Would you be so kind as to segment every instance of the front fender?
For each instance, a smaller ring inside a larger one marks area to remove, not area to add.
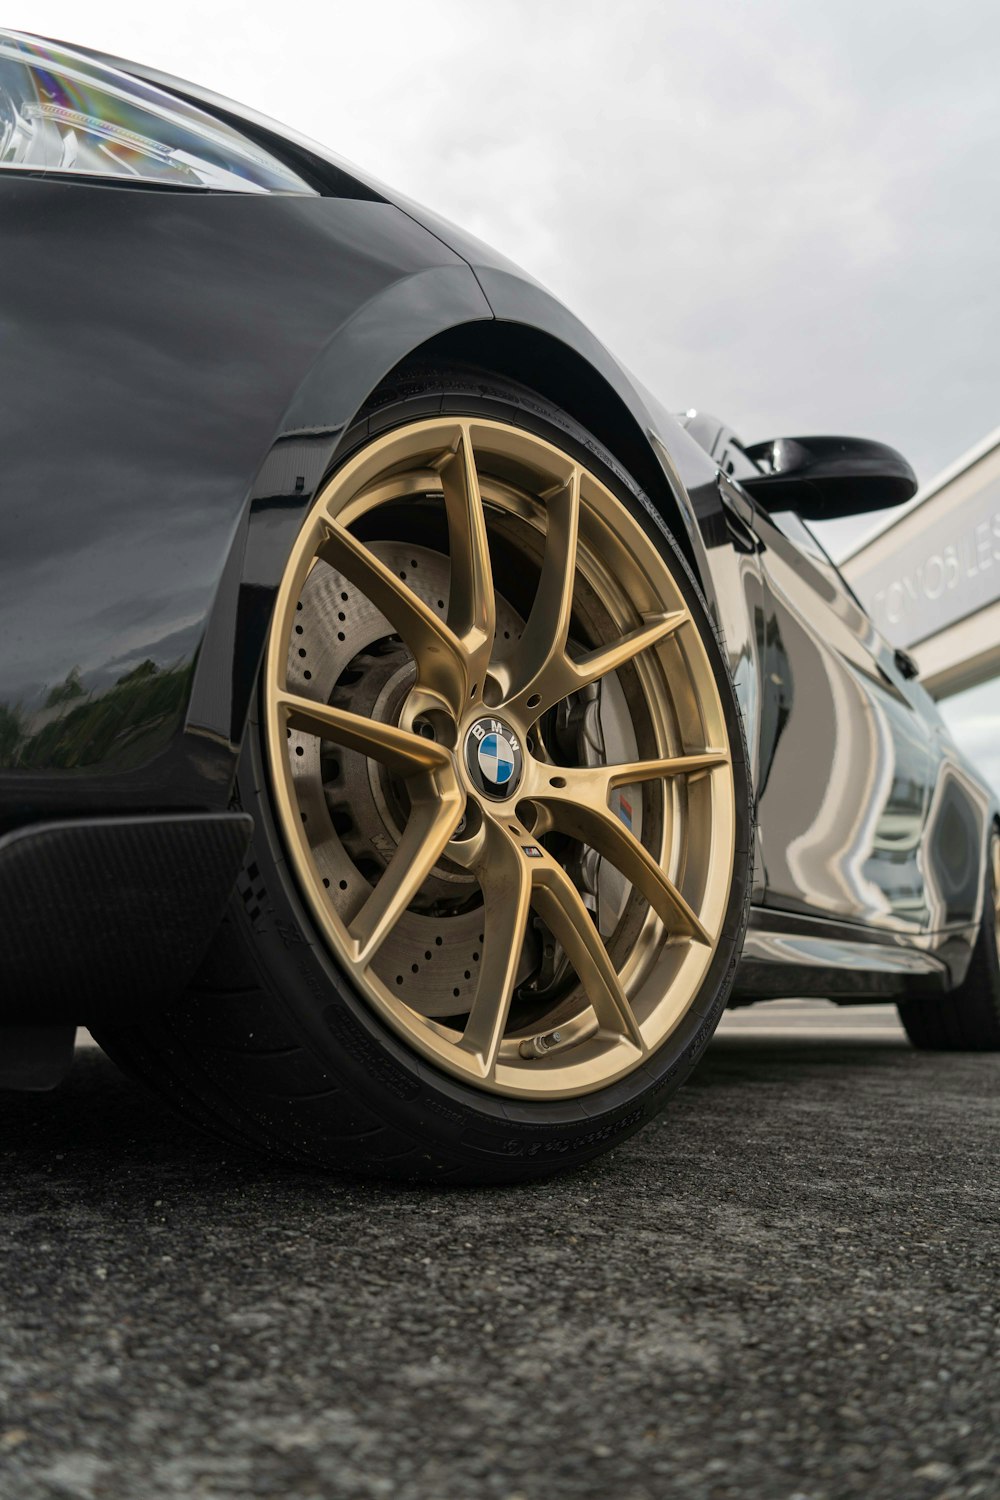
[[[490,309],[471,270],[465,264],[429,268],[392,285],[358,309],[329,340],[293,398],[257,476],[230,552],[205,635],[192,688],[188,717],[188,730],[228,744],[231,756],[238,752],[270,621],[274,598],[293,541],[343,438],[368,396],[401,360],[441,332],[474,319],[490,319]]]
[[[294,527],[345,423],[383,373],[412,347],[457,321],[491,317],[482,292],[464,260],[390,204],[376,201],[162,192],[0,174],[0,453],[0,830],[59,814],[225,806],[233,771],[232,639],[221,644],[215,618],[236,573],[248,563],[252,586],[259,582],[259,540],[275,528]]]

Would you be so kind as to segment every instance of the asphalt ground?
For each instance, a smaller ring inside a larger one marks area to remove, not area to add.
[[[193,1134],[127,1081],[94,1047],[82,1051],[70,1081],[52,1096],[0,1096],[0,1495],[3,1500],[221,1500],[226,1497],[556,1500],[561,1497],[710,1500],[953,1500],[1000,1496],[1000,1377],[997,1372],[999,1058],[918,1055],[907,1047],[891,1013],[786,1004],[733,1013],[695,1076],[659,1121],[596,1166],[538,1187],[504,1191],[416,1191],[346,1183],[269,1163]]]

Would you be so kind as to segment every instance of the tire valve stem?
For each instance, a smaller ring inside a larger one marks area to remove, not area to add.
[[[519,1050],[521,1056],[527,1059],[538,1058],[560,1044],[561,1034],[558,1030],[547,1034],[542,1034],[521,1042]]]

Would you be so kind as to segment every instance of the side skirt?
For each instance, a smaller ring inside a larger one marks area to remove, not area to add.
[[[826,998],[845,1005],[906,996],[943,996],[961,982],[970,959],[976,933],[973,927],[914,937],[885,931],[753,907],[730,1004],[737,1006],[768,998]]]

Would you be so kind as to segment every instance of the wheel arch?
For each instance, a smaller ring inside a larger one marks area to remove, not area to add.
[[[365,406],[400,366],[415,360],[470,363],[485,374],[511,378],[559,406],[596,437],[642,488],[668,525],[702,589],[712,591],[705,559],[698,556],[698,532],[683,480],[665,446],[658,455],[639,418],[609,379],[587,355],[537,324],[494,318],[475,276],[466,264],[426,269],[384,289],[335,332],[301,382],[261,464],[235,533],[203,639],[187,712],[187,728],[238,747],[242,742],[281,565],[313,498],[354,437]],[[621,373],[595,340],[591,341],[612,375]],[[230,673],[230,693],[220,694],[220,682]]]
[[[576,349],[544,330],[531,324],[497,320],[461,323],[436,335],[406,355],[406,360],[465,364],[487,375],[502,376],[518,382],[558,406],[596,438],[643,489],[670,528],[697,577],[701,572],[678,497],[635,415],[602,372]]]

